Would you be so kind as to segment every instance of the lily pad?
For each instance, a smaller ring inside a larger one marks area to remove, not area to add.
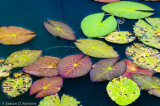
[[[135,40],[137,38],[130,33],[131,32],[125,31],[119,31],[117,32],[113,32],[106,36],[105,39],[107,41],[114,43],[120,44],[124,44],[129,43]]]
[[[2,77],[6,77],[10,75],[10,70],[12,69],[11,65],[1,65],[0,68],[0,79]]]
[[[29,41],[30,40],[36,36],[37,35],[33,34],[35,33],[27,29],[21,27],[13,26],[6,26],[4,27],[0,27],[0,43],[8,45],[15,45],[22,44]]]
[[[160,79],[156,77],[152,76],[153,77],[150,77],[146,75],[134,74],[133,77],[134,81],[139,85],[142,90],[148,90],[148,93],[155,96],[160,97]]]
[[[21,73],[16,73],[14,76],[16,77],[14,78],[7,77],[6,81],[5,79],[4,82],[2,84],[2,88],[4,93],[8,95],[8,97],[16,97],[28,91],[28,90],[32,84],[32,79],[29,74]]]
[[[126,49],[126,55],[129,59],[133,61],[133,63],[137,65],[142,68],[157,72],[160,72],[160,54],[158,50],[151,48],[143,44],[139,43],[135,43],[135,44],[131,46]]]
[[[87,56],[83,58],[84,55],[83,54],[80,54],[76,55],[71,55],[63,58],[58,64],[57,68],[59,72],[60,75],[64,78],[73,78],[80,77],[85,75],[90,71],[92,64],[91,60],[90,60],[89,56]]]
[[[47,77],[40,79],[33,83],[30,89],[30,95],[32,95],[36,93],[39,93],[36,95],[36,99],[37,98],[43,97],[55,94],[60,91],[61,87],[62,87],[63,81],[62,77],[56,76],[54,77]]]
[[[37,61],[37,59],[41,56],[42,52],[43,51],[37,50],[19,50],[21,51],[17,51],[13,53],[6,59],[5,64],[11,64],[13,68],[20,67],[22,67],[30,65]]]
[[[116,78],[124,74],[124,73],[126,69],[126,65],[125,60],[119,61],[121,62],[115,63],[117,62],[119,58],[113,58],[111,59],[103,59],[93,65],[91,71],[90,70],[90,75],[91,81],[95,82],[99,82],[109,80],[113,80],[111,79]]]
[[[48,19],[47,21],[49,22],[44,22],[44,25],[47,31],[51,34],[56,37],[58,37],[69,40],[76,40],[73,30],[66,24],[62,23],[63,22]]]
[[[160,18],[148,18],[145,20],[149,23],[144,22],[146,21],[140,20],[135,24],[133,30],[134,28],[134,32],[137,37],[138,35],[138,37],[140,40],[141,41],[145,44],[150,46],[152,47],[156,47],[154,48],[160,49]]]
[[[104,42],[99,40],[89,39],[80,39],[79,41],[78,39],[76,43],[75,41],[75,44],[83,53],[93,57],[102,58],[114,58],[119,56],[117,52],[110,46]]]
[[[125,77],[125,78],[120,77],[118,78],[113,79],[111,82],[108,83],[106,90],[107,89],[108,94],[113,101],[114,101],[119,105],[128,105],[135,101],[139,96],[140,94],[140,90],[137,84],[133,81],[132,80]]]
[[[49,56],[44,56],[42,57],[41,57],[34,63],[30,65],[23,68],[23,71],[27,73],[32,75],[44,77],[45,76],[54,76],[59,75],[57,68],[57,65],[60,60],[60,58]]]
[[[84,34],[88,37],[99,37],[104,36],[112,32],[116,29],[117,25],[117,22],[115,18],[113,17],[115,16],[111,16],[106,19],[103,21],[102,21],[104,17],[105,14],[103,13],[95,13],[97,14],[93,14],[86,17],[82,20],[81,24],[81,28]]]
[[[110,3],[119,1],[121,0],[93,0],[95,1],[105,3]]]
[[[106,12],[116,16],[125,18],[130,19],[138,19],[148,17],[154,14],[155,13],[149,12],[146,11],[154,11],[154,9],[153,9],[148,6],[137,2],[127,1],[118,1],[120,2],[116,2],[104,5],[102,8],[102,10]]]

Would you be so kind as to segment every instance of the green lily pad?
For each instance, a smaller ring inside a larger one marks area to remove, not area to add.
[[[11,65],[1,65],[0,68],[0,79],[2,77],[6,77],[10,75],[10,70],[12,69]]]
[[[135,40],[137,38],[130,33],[131,32],[125,31],[119,31],[117,32],[113,32],[106,36],[105,39],[106,41],[119,44],[124,44],[129,43]]]
[[[107,88],[108,95],[109,95],[111,99],[117,103],[119,105],[128,105],[135,101],[139,96],[140,94],[140,90],[137,84],[133,81],[132,80],[125,77],[124,78],[120,77],[118,78],[116,78],[112,80],[112,81],[108,83]]]
[[[102,8],[102,10],[106,12],[116,16],[125,18],[130,19],[138,19],[147,17],[152,15],[155,13],[149,12],[145,12],[148,11],[154,11],[154,9],[153,9],[148,6],[137,2],[127,1],[118,1],[120,2],[116,2],[104,5]]]
[[[157,72],[160,72],[160,54],[158,50],[151,48],[143,44],[137,43],[135,43],[135,44],[131,46],[126,49],[126,55],[129,59],[133,61],[133,63],[137,65],[142,68]]]
[[[144,22],[146,21],[140,20],[135,24],[135,25],[133,29],[134,29],[134,32],[137,37],[138,35],[138,37],[140,40],[141,41],[145,44],[156,48],[160,49],[160,18],[148,18],[145,20],[149,23]]]
[[[75,44],[83,53],[93,57],[102,58],[114,58],[119,56],[117,52],[110,46],[104,42],[99,40],[89,39],[80,39],[79,41],[78,39],[76,43],[75,41]]]
[[[20,67],[22,67],[30,65],[35,62],[36,62],[39,57],[41,56],[42,52],[43,51],[37,50],[20,50],[22,51],[17,51],[13,53],[6,59],[5,64],[11,64],[13,68]]]
[[[106,19],[103,21],[102,21],[104,17],[105,14],[103,13],[95,13],[97,14],[93,14],[86,17],[82,20],[81,24],[81,28],[84,34],[88,37],[99,37],[104,36],[112,32],[116,29],[117,25],[117,22],[115,18],[113,17],[115,16],[111,16]]]

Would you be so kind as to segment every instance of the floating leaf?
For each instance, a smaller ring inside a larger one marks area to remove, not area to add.
[[[93,0],[95,1],[105,3],[110,3],[119,1],[121,0]]]
[[[149,23],[144,22],[146,21],[140,20],[135,24],[134,28],[134,32],[137,37],[138,35],[138,37],[140,40],[141,41],[145,44],[156,48],[160,49],[160,18],[148,18],[145,20]]]
[[[132,36],[132,34],[130,32],[126,31],[119,31],[117,32],[113,32],[106,36],[105,39],[107,41],[114,43],[121,44],[125,44],[133,41],[137,38],[134,36]]]
[[[89,39],[80,39],[79,41],[78,39],[76,43],[75,41],[75,45],[85,54],[89,55],[93,57],[102,58],[114,58],[119,56],[115,50],[114,52],[114,49],[110,46],[104,42],[99,40]]]
[[[12,69],[11,65],[1,65],[0,68],[0,79],[2,77],[6,77],[10,75],[10,70]]]
[[[69,40],[76,40],[73,30],[67,25],[61,22],[53,20],[48,19],[47,21],[49,22],[44,22],[44,25],[47,31],[54,36]]]
[[[148,93],[155,96],[160,97],[160,79],[156,77],[152,76],[153,77],[150,77],[146,75],[134,74],[133,77],[134,81],[139,85],[142,90],[148,90]]]
[[[15,45],[22,44],[29,41],[30,40],[36,36],[34,33],[34,32],[31,31],[21,27],[12,26],[9,26],[5,27],[0,27],[0,43],[8,45]]]
[[[63,94],[61,98],[61,106],[79,106],[77,105],[81,103],[74,98],[70,96]]]
[[[13,53],[6,59],[5,64],[12,64],[13,69],[14,68],[18,67],[22,67],[30,65],[35,62],[36,62],[39,57],[41,56],[42,52],[43,51],[37,50],[20,50],[22,51],[17,51]]]
[[[142,68],[157,72],[160,72],[160,54],[158,50],[148,47],[146,45],[138,43],[135,43],[135,44],[131,46],[126,49],[126,54],[129,59],[133,61],[133,63],[137,65]]]
[[[63,81],[62,77],[57,76],[55,77],[47,77],[40,79],[33,83],[33,84],[30,89],[30,95],[32,95],[36,93],[39,93],[36,95],[36,99],[37,98],[48,96],[54,94],[55,94],[60,91],[61,87],[62,87]]]
[[[155,73],[154,72],[146,69],[141,68],[133,63],[133,62],[127,59],[125,59],[127,66],[127,68],[125,72],[122,76],[122,77],[126,77],[130,79],[134,79],[132,77],[132,75],[137,73],[138,74],[144,74],[150,76],[151,76]]]
[[[17,77],[13,78],[7,77],[6,81],[5,79],[4,82],[2,84],[3,92],[9,96],[10,97],[16,97],[28,91],[28,90],[32,84],[32,79],[29,74],[22,73],[20,74],[19,72],[20,76],[15,75],[13,75]]]
[[[116,102],[119,105],[128,105],[135,101],[139,96],[140,94],[140,90],[137,84],[133,81],[125,77],[126,78],[118,77],[120,78],[116,78],[111,81],[113,82],[109,82],[107,86],[107,91],[112,100]]]
[[[121,62],[115,63],[117,62],[119,58],[114,58],[110,59],[103,59],[93,65],[91,71],[90,70],[90,75],[91,81],[95,82],[99,82],[108,80],[112,80],[112,79],[120,76],[124,74],[122,73],[124,73],[126,69],[126,65],[125,60],[119,61]]]
[[[105,14],[103,13],[96,13],[98,14],[93,14],[86,17],[82,20],[81,24],[81,28],[84,34],[88,37],[99,37],[104,36],[112,32],[116,29],[117,25],[117,22],[115,18],[113,17],[115,16],[111,16],[103,21],[102,21],[104,17]]]
[[[57,65],[60,60],[60,58],[48,56],[42,56],[44,57],[40,57],[35,63],[30,65],[23,68],[23,71],[29,74],[37,76],[43,76],[41,77],[46,76],[54,76],[59,75],[57,68]]]
[[[91,60],[90,60],[89,56],[87,56],[83,58],[83,54],[79,54],[77,55],[71,55],[63,58],[58,64],[57,68],[58,70],[60,75],[64,78],[73,78],[80,77],[85,75],[90,71],[92,64]]]
[[[0,59],[0,64],[6,61],[5,60],[5,59]]]
[[[116,16],[125,18],[130,19],[138,19],[147,17],[152,15],[155,13],[147,12],[148,11],[154,11],[154,9],[150,8],[150,7],[143,4],[137,2],[127,1],[118,1],[120,2],[109,3],[111,4],[106,4],[106,5],[102,7],[102,10]]]

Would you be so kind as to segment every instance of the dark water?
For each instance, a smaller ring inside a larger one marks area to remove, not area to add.
[[[69,52],[64,52],[69,48],[61,48],[45,50],[50,47],[59,46],[75,46],[73,41],[69,41],[62,39],[54,37],[50,34],[44,29],[43,23],[47,18],[49,19],[58,20],[64,22],[73,28],[77,39],[86,38],[81,31],[80,27],[80,23],[83,18],[87,15],[95,13],[102,12],[101,7],[105,4],[95,2],[92,0],[0,0],[0,26],[18,26],[27,28],[35,32],[37,36],[29,42],[21,45],[14,46],[10,46],[0,45],[0,56],[5,58],[15,51],[23,49],[40,49],[44,51],[42,55],[50,55],[59,57],[63,57],[71,54],[75,54],[82,53],[77,49],[70,49]],[[90,81],[89,75],[74,79],[64,79],[64,84],[62,90],[58,93],[61,95],[64,93],[70,95],[74,97],[81,102],[82,105],[87,106],[117,106],[108,96],[105,89],[108,82],[98,83],[94,83]],[[27,103],[37,103],[42,99],[35,99],[35,95],[29,97],[29,92],[15,98],[9,99],[3,94],[2,89],[0,89],[0,104],[7,102],[13,105],[24,102]],[[156,97],[150,95],[146,92],[142,90],[140,98],[130,106],[149,106],[153,105],[155,106],[159,106],[160,99]],[[133,0],[135,1],[143,3],[155,9],[156,14],[151,17],[160,17],[160,2],[146,2],[137,0]],[[126,58],[124,53],[127,46],[133,44],[123,45],[119,45],[108,43],[113,46],[115,50],[120,54],[120,60]],[[127,30],[132,32],[132,27],[137,20],[125,20],[125,24],[119,26],[121,30]],[[97,62],[100,59],[91,58],[93,63]],[[35,81],[39,78],[33,76],[33,80]],[[13,70],[16,71],[21,70],[21,68]]]

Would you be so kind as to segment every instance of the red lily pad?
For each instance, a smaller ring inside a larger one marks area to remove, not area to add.
[[[80,77],[85,75],[90,71],[92,64],[91,60],[90,60],[89,56],[87,56],[83,58],[84,55],[83,54],[79,54],[77,55],[72,55],[65,57],[59,62],[57,67],[60,75],[64,78],[73,78]]]
[[[34,64],[24,67],[23,70],[25,72],[32,75],[44,77],[45,76],[54,76],[59,75],[57,68],[57,65],[60,60],[60,58],[49,56],[42,56],[44,57],[40,57]]]
[[[37,98],[43,97],[55,94],[60,91],[61,88],[63,84],[63,78],[58,76],[54,77],[47,77],[40,79],[33,83],[33,84],[30,89],[30,95],[32,95],[36,93],[39,93],[36,95],[36,99]]]
[[[151,76],[155,73],[154,72],[147,69],[144,69],[136,65],[131,61],[129,59],[125,59],[127,66],[127,68],[125,72],[122,76],[122,77],[126,77],[133,80],[132,75],[135,74],[142,74],[146,75]]]
[[[121,1],[119,0],[93,0],[95,1],[105,3],[109,3]]]

